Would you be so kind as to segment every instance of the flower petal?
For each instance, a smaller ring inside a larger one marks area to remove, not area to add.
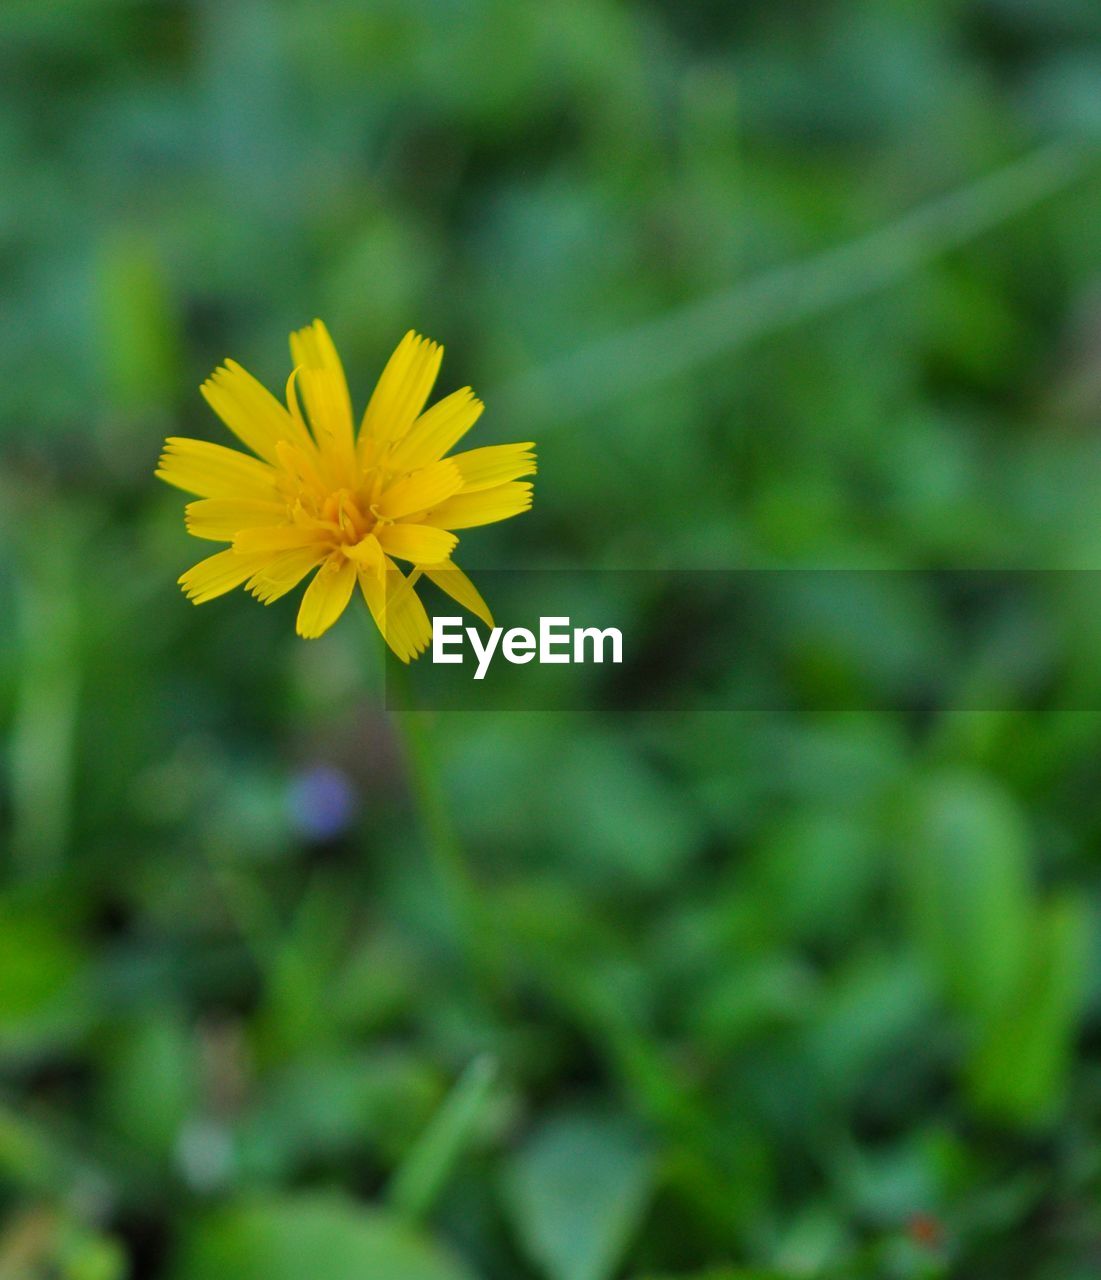
[[[459,540],[454,535],[440,528],[410,523],[400,523],[380,526],[376,530],[377,540],[383,551],[396,558],[419,564],[434,564],[447,560]]]
[[[342,363],[326,327],[321,320],[315,319],[312,324],[290,335],[291,356],[298,369],[297,381],[315,437],[323,449],[326,443],[336,450],[342,462],[347,465],[354,457],[354,432],[350,395]]]
[[[383,553],[378,540],[374,534],[369,534],[358,543],[343,548],[344,554],[361,568],[370,570],[381,576],[383,569]]]
[[[219,541],[232,541],[236,534],[244,528],[276,524],[288,510],[284,503],[249,500],[241,500],[218,498],[206,498],[188,503],[185,508],[186,530],[195,537]]]
[[[155,475],[168,483],[201,497],[271,501],[278,501],[277,473],[267,464],[240,451],[209,442],[187,438],[171,437],[167,439]]]
[[[396,470],[411,470],[426,466],[438,460],[466,434],[479,418],[484,408],[483,402],[475,398],[471,388],[467,387],[448,395],[419,416],[403,440],[395,446],[388,464]]]
[[[403,438],[424,406],[437,377],[443,354],[443,347],[409,330],[403,338],[386,365],[367,406],[360,429],[361,457],[367,452]]]
[[[455,601],[475,615],[491,629],[494,625],[493,618],[488,606],[468,576],[450,560],[441,564],[424,567],[425,576]]]
[[[387,560],[387,571],[382,582],[370,571],[360,570],[359,585],[374,619],[388,645],[402,662],[407,663],[425,650],[431,638],[431,624],[423,605],[414,589],[417,573],[405,577],[392,561]]]
[[[266,555],[239,555],[231,549],[219,552],[199,562],[181,576],[178,580],[188,598],[195,604],[203,603],[235,588],[259,570],[269,560]]]
[[[316,638],[323,634],[343,613],[351,596],[357,577],[356,566],[342,555],[335,552],[324,562],[305,592],[298,613],[296,627],[297,633],[304,638]]]
[[[200,387],[201,392],[213,410],[244,444],[269,463],[278,463],[276,447],[281,439],[312,450],[313,444],[303,427],[265,387],[236,362],[227,359],[224,367],[219,367]]]
[[[483,525],[507,519],[529,509],[532,503],[532,485],[528,482],[511,482],[490,489],[469,493],[456,494],[420,517],[420,522],[448,529],[459,529]]]
[[[307,450],[293,446],[284,440],[277,445],[278,460],[300,495],[303,490],[312,491],[316,498],[322,499],[329,489],[319,474],[318,467],[323,463],[316,450]]]
[[[260,553],[271,554],[311,546],[324,547],[331,541],[332,533],[319,525],[303,525],[285,523],[281,524],[243,529],[234,537],[234,548],[239,554]]]
[[[383,493],[376,505],[378,514],[385,519],[394,520],[428,509],[439,504],[452,495],[458,493],[462,485],[462,477],[457,467],[447,459],[402,477]]]
[[[314,546],[289,550],[278,554],[246,583],[246,589],[257,599],[267,605],[280,598],[296,586],[324,557],[324,551]]]
[[[463,493],[491,488],[536,473],[537,467],[532,442],[483,447],[461,453],[449,458],[458,468],[463,478]]]

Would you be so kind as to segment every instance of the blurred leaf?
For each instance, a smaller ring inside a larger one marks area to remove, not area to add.
[[[22,534],[15,550],[17,606],[10,633],[19,653],[19,682],[8,739],[8,773],[12,811],[9,838],[13,859],[27,878],[47,878],[61,864],[70,838],[80,710],[83,656],[81,650],[81,581],[90,529],[82,507],[52,502],[38,494],[26,494],[32,500],[29,509],[2,510],[0,524],[9,522]]]
[[[77,1203],[81,1196],[113,1197],[133,1190],[136,1185],[150,1186],[150,1179],[139,1161],[127,1158],[128,1153],[109,1148],[109,1143],[100,1144],[95,1129],[75,1126],[42,1106],[14,1107],[0,1098],[0,1185],[49,1200],[58,1197]]]
[[[120,1242],[74,1224],[63,1236],[60,1243],[57,1262],[58,1273],[62,1280],[127,1280],[130,1268],[124,1247]]]
[[[206,1216],[189,1232],[170,1274],[176,1280],[301,1280],[312,1275],[327,1280],[471,1280],[471,1273],[427,1238],[388,1215],[341,1198],[318,1195],[287,1195],[227,1206]]]
[[[930,778],[921,790],[906,837],[905,880],[915,934],[933,974],[962,1010],[981,1018],[996,1016],[1017,991],[1031,942],[1031,910],[1027,838],[1023,818],[1010,796],[992,781],[977,775],[945,772]]]
[[[696,817],[671,787],[637,755],[601,733],[574,740],[565,756],[553,762],[556,786],[546,790],[541,828],[556,846],[573,858],[582,874],[612,886],[633,882],[649,888],[665,884],[681,870],[692,854],[699,831]],[[556,796],[570,795],[569,805],[558,804]]]
[[[560,1113],[544,1122],[509,1162],[504,1173],[503,1190],[515,1230],[526,1251],[548,1280],[606,1280],[615,1272],[643,1216],[652,1185],[654,1161],[633,1127],[623,1121],[587,1113]]]
[[[746,961],[715,977],[696,997],[698,1026],[707,1044],[717,1050],[728,1050],[744,1040],[768,1031],[775,1027],[796,1024],[808,1015],[818,993],[813,975],[807,966],[778,952],[763,959]]]
[[[482,1058],[474,1061],[466,1070],[427,1128],[404,1158],[394,1175],[388,1191],[388,1199],[398,1213],[413,1219],[420,1219],[429,1211],[484,1115],[496,1072],[492,1059]]]
[[[5,1280],[36,1280],[46,1276],[60,1280],[124,1280],[129,1271],[125,1253],[119,1242],[84,1225],[75,1217],[69,1219],[50,1207],[34,1206],[24,1210],[8,1214],[0,1231],[0,1279]]]
[[[77,984],[85,977],[82,952],[57,919],[45,909],[32,909],[11,899],[0,903],[0,935],[4,939],[0,951],[0,1048],[11,1050],[51,1036],[65,1020],[78,1015],[74,1005]]]
[[[251,1176],[266,1182],[281,1180],[303,1165],[332,1161],[369,1146],[389,1161],[408,1148],[411,1135],[419,1132],[428,1121],[440,1095],[439,1071],[420,1054],[388,1047],[372,1052],[351,1052],[347,1048],[331,1055],[303,1054],[266,1075],[262,1089],[238,1128],[238,1148],[241,1167]]]
[[[319,880],[312,884],[298,905],[290,926],[273,942],[265,1004],[257,1020],[263,1052],[279,1060],[305,1049],[317,1050],[331,1040],[336,1031],[331,1003],[316,1000],[317,990],[333,985],[347,947],[348,911],[351,904],[325,880]]]
[[[657,1275],[650,1272],[639,1276],[635,1280],[794,1280],[792,1273],[760,1268],[721,1267],[698,1272]]]
[[[104,248],[101,266],[101,355],[107,383],[114,404],[127,412],[165,406],[181,379],[178,324],[164,267],[152,246],[140,237],[117,235]]]
[[[763,840],[758,853],[759,877],[769,896],[760,913],[774,919],[782,937],[793,936],[801,940],[838,942],[856,926],[880,875],[882,862],[876,840],[878,830],[854,812],[804,810],[781,821],[773,835]]]
[[[1064,1094],[1075,1033],[1084,997],[1089,955],[1091,921],[1084,902],[1079,897],[1065,896],[1047,905],[1037,918],[1021,990],[987,1034],[971,1066],[971,1085],[976,1100],[984,1107],[1027,1125],[1049,1120]]]
[[[815,1074],[840,1091],[854,1093],[864,1082],[866,1076],[900,1045],[911,1043],[929,1012],[929,987],[912,959],[905,956],[867,955],[850,962],[834,979],[825,992],[810,1031],[811,1056]]]
[[[117,1037],[110,1049],[104,1089],[104,1108],[107,1125],[129,1143],[165,1159],[171,1157],[183,1125],[198,1095],[198,1069],[196,1046],[180,1018],[167,1009],[118,1030]]]

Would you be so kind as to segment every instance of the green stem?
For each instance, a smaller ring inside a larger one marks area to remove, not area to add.
[[[1097,149],[1062,139],[1043,146],[1004,167],[906,212],[892,223],[806,259],[772,268],[721,292],[711,294],[597,340],[524,374],[489,397],[502,419],[522,415],[529,428],[534,419],[543,431],[653,384],[683,376],[707,361],[885,288],[1059,192],[1097,168]]]
[[[474,1059],[421,1135],[402,1159],[386,1190],[386,1197],[397,1213],[415,1222],[426,1218],[452,1175],[458,1162],[475,1138],[491,1104],[496,1072],[494,1060],[487,1055]]]
[[[459,945],[475,979],[492,984],[497,973],[495,937],[491,920],[485,912],[478,884],[468,864],[462,843],[453,821],[441,778],[433,740],[425,712],[413,710],[409,674],[403,666],[393,663],[386,676],[388,693],[401,707],[393,711],[394,721],[400,730],[406,758],[411,791],[421,824],[429,856],[446,901],[448,916]]]

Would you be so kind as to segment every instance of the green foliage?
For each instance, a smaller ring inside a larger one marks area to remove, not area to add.
[[[511,1159],[504,1172],[504,1193],[521,1243],[548,1280],[607,1280],[614,1272],[643,1215],[652,1183],[652,1158],[637,1135],[620,1122],[586,1114],[552,1114]]]
[[[975,1050],[969,1064],[972,1092],[980,1105],[1026,1124],[1047,1119],[1063,1099],[1067,1076],[1066,1068],[1082,1002],[1088,930],[1084,901],[1070,894],[1053,903],[1038,903],[1029,881],[1028,841],[1023,821],[1008,797],[980,778],[938,775],[928,781],[916,806],[912,847],[908,850],[910,899],[917,938],[940,985],[966,1021]]]
[[[994,1016],[1017,995],[1029,954],[1031,894],[1027,837],[1022,818],[1011,799],[986,779],[963,776],[934,776],[923,788],[916,805],[912,843],[907,852],[909,891],[916,936],[943,988],[958,1005],[978,1021]]]
[[[489,1107],[491,1090],[495,1073],[493,1061],[481,1058],[472,1063],[432,1119],[426,1131],[406,1155],[394,1175],[387,1197],[396,1211],[414,1219],[422,1218],[430,1209]]]
[[[1101,9],[1085,0],[803,4],[588,0],[164,3],[11,0],[0,7],[0,238],[5,320],[0,369],[0,1274],[32,1280],[896,1280],[1084,1280],[1095,1275],[1101,1211],[1098,940],[1101,720],[1099,356]],[[715,672],[720,695],[756,677],[687,610],[658,617],[644,579],[613,602],[648,647],[669,714],[455,713],[416,721],[442,772],[442,804],[416,785],[403,725],[382,707],[377,637],[349,617],[318,643],[296,641],[290,599],[264,610],[239,594],[193,610],[173,580],[205,550],[183,533],[179,497],[151,479],[164,435],[220,436],[197,385],[228,354],[281,391],[288,332],[317,314],[334,330],[359,405],[399,335],[413,325],[448,345],[440,391],[471,383],[488,404],[476,443],[537,439],[541,466],[533,514],[470,534],[470,567],[1047,567],[1051,610],[977,610],[969,656],[947,652],[937,606],[899,574],[873,594],[828,574],[807,578],[765,710],[731,716],[697,694],[683,664]],[[783,710],[852,705],[868,687],[911,690],[935,667],[981,712]],[[424,839],[440,835],[470,868],[431,866]],[[1037,705],[1015,710],[1005,690],[1026,686]]]
[[[1012,1002],[994,1017],[972,1064],[973,1089],[981,1103],[1027,1124],[1043,1123],[1064,1097],[1083,997],[1084,976],[1088,962],[1089,924],[1084,904],[1075,897],[1066,896],[1048,905],[1035,921],[1026,953],[1025,970]]]
[[[179,1257],[169,1274],[181,1280],[285,1280],[310,1274],[320,1265],[333,1280],[466,1280],[471,1273],[400,1222],[335,1198],[288,1196],[239,1205],[209,1215],[188,1232]]]

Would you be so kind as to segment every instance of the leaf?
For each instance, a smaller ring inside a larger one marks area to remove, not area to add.
[[[1084,902],[1069,895],[1050,903],[1036,921],[1034,941],[1028,952],[1028,965],[1019,999],[1013,1002],[991,1029],[972,1064],[971,1085],[977,1102],[988,1109],[1027,1124],[1047,1120],[1064,1093],[1078,1017],[1083,1003],[1089,960],[1090,926]]]
[[[403,1159],[390,1184],[388,1198],[396,1211],[413,1220],[425,1217],[486,1114],[496,1071],[492,1058],[482,1057],[470,1064],[425,1131]]]
[[[698,1272],[654,1275],[649,1273],[638,1277],[635,1280],[799,1280],[789,1272],[781,1272],[769,1269],[732,1267],[721,1267]]]
[[[575,738],[568,753],[550,765],[556,783],[545,795],[546,808],[540,821],[546,837],[577,862],[578,873],[599,884],[632,884],[652,889],[674,883],[691,857],[700,835],[698,820],[673,789],[635,753],[627,751],[602,734]],[[556,802],[553,797],[566,794],[572,799],[567,807]]]
[[[144,410],[162,404],[180,384],[179,325],[165,266],[152,245],[138,237],[115,235],[105,248],[100,281],[101,356],[106,382],[114,403],[123,410]]]
[[[840,969],[827,988],[809,1028],[811,1052],[819,1081],[833,1089],[852,1095],[899,1045],[911,1042],[929,1011],[928,985],[923,972],[911,957],[872,953],[858,957]]]
[[[423,1235],[386,1214],[336,1196],[290,1195],[236,1203],[202,1218],[185,1242],[171,1275],[174,1280],[294,1280],[323,1275],[326,1280],[473,1280],[472,1273]]]
[[[931,779],[917,805],[908,839],[907,887],[914,932],[930,969],[945,992],[962,1011],[983,1020],[996,1017],[1017,992],[1031,940],[1032,910],[1026,831],[1019,810],[1006,792],[987,779],[960,772],[941,774]]]
[[[196,1045],[175,1009],[153,1011],[148,1017],[119,1028],[117,1037],[110,1047],[103,1077],[102,1118],[110,1129],[142,1151],[166,1157],[172,1154],[197,1092],[198,1066]]]
[[[59,1280],[126,1280],[129,1270],[124,1248],[118,1241],[85,1225],[75,1213],[70,1217],[64,1211],[33,1203],[23,1208],[8,1211],[0,1235],[0,1276],[5,1280],[36,1280],[40,1277],[55,1277]]]
[[[0,933],[5,941],[0,953],[0,1048],[10,1051],[47,1040],[80,1018],[81,953],[68,934],[51,915],[37,909],[24,907],[11,900],[0,903]]]
[[[627,1122],[591,1113],[561,1113],[543,1124],[506,1166],[504,1195],[516,1232],[526,1252],[549,1280],[607,1280],[618,1267],[644,1213],[653,1184],[653,1160],[644,1142]]]

